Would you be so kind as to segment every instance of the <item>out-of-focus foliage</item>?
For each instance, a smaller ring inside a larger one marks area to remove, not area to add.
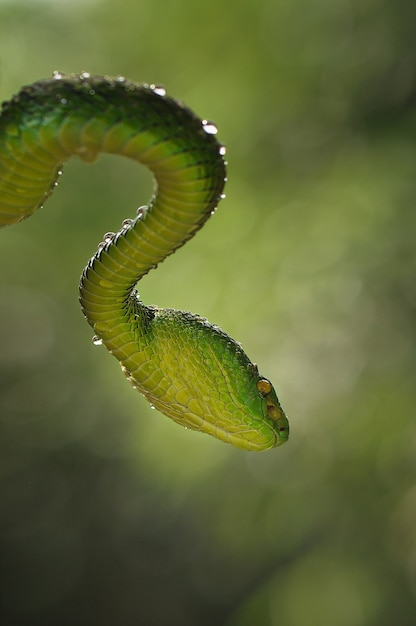
[[[23,84],[60,70],[126,75],[135,80],[164,84],[170,92],[219,125],[219,138],[228,145],[229,175],[227,198],[201,234],[140,284],[144,301],[201,312],[237,338],[275,384],[291,420],[291,440],[285,447],[262,454],[248,454],[179,427],[154,411],[127,385],[114,359],[91,343],[91,332],[77,304],[77,278],[106,230],[114,230],[151,194],[150,176],[122,159],[103,157],[93,167],[71,161],[54,198],[33,219],[0,233],[0,502],[2,625],[168,626],[370,626],[414,625],[416,612],[416,438],[415,415],[416,215],[415,4],[407,0],[277,1],[107,0],[84,2],[0,1],[0,97],[6,99]]]

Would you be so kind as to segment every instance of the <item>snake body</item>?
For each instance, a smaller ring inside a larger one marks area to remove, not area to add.
[[[81,275],[80,300],[83,312],[94,331],[96,343],[103,343],[118,360],[127,378],[157,409],[185,427],[204,432],[245,450],[264,450],[285,442],[288,437],[288,422],[271,383],[261,375],[239,345],[218,327],[191,313],[143,305],[135,289],[138,280],[192,237],[211,215],[222,196],[225,179],[224,148],[216,141],[214,125],[199,118],[183,104],[167,96],[161,87],[135,84],[121,77],[113,78],[88,75],[64,75],[56,71],[52,77],[22,88],[9,102],[3,103],[0,119],[0,227],[22,221],[42,206],[55,187],[63,165],[73,154],[91,162],[101,153],[111,153],[129,157],[147,166],[155,177],[155,193],[148,206],[140,210],[134,219],[124,221],[119,232],[107,235]]]

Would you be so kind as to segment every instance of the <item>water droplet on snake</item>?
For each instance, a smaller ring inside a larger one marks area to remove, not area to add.
[[[202,122],[203,130],[208,134],[217,134],[218,130],[217,126],[213,122],[206,120],[202,120]]]
[[[145,205],[138,207],[136,213],[139,218],[142,218],[147,211],[148,207]]]
[[[159,85],[151,84],[150,87],[154,93],[160,96],[165,96],[166,94],[166,90],[163,86]]]

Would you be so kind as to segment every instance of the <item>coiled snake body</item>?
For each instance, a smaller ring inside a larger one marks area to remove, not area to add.
[[[217,131],[213,125],[196,117],[187,107],[166,95],[162,88],[136,84],[121,78],[110,78],[88,75],[65,75],[55,72],[53,77],[25,87],[10,101],[3,104],[0,120],[0,227],[22,221],[42,205],[54,188],[64,162],[74,154],[86,161],[93,161],[100,152],[126,156],[147,166],[155,176],[156,191],[148,207],[140,210],[134,219],[125,221],[117,234],[109,233],[83,271],[80,284],[80,300],[83,311],[96,336],[119,361],[128,380],[159,410],[183,426],[208,433],[221,440],[247,450],[264,450],[285,442],[288,437],[288,423],[271,383],[261,375],[236,341],[201,317],[185,312],[146,306],[139,300],[135,287],[138,280],[193,236],[211,215],[221,197],[225,179],[224,150],[213,135]]]

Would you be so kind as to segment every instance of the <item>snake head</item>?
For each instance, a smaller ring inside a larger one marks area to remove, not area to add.
[[[257,367],[244,352],[241,345],[220,329],[203,318],[187,312],[145,307],[136,301],[136,315],[141,317],[139,332],[134,330],[130,342],[126,334],[124,340],[128,346],[145,326],[152,335],[152,345],[142,352],[143,362],[138,365],[137,353],[123,362],[123,370],[132,384],[144,395],[153,406],[182,426],[208,434],[241,449],[252,451],[263,451],[280,445],[288,439],[289,425],[271,382],[259,374]]]

